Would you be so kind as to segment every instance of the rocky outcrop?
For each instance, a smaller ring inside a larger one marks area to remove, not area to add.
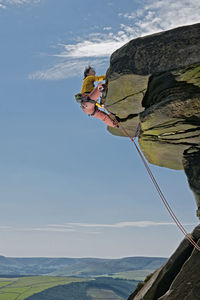
[[[200,300],[200,282],[199,278],[200,262],[200,252],[191,245],[187,239],[184,239],[178,248],[175,252],[169,259],[165,265],[160,269],[156,271],[144,287],[137,293],[133,293],[127,300],[175,300],[173,299],[182,300]],[[196,227],[191,236],[200,246],[200,225]]]
[[[139,144],[145,156],[150,163],[174,169],[183,169],[182,159],[183,157],[183,152],[193,146],[200,147],[200,24],[195,24],[140,38],[131,41],[112,54],[109,68],[107,72],[108,84],[108,89],[104,100],[108,110],[121,119],[121,123],[132,137],[136,130],[139,120],[142,126],[142,131],[139,138]],[[112,134],[124,136],[124,133],[119,129],[107,128]]]
[[[189,25],[168,31],[132,40],[112,54],[109,68],[107,72],[107,91],[104,96],[104,101],[108,110],[117,117],[130,136],[134,136],[139,122],[142,125],[138,140],[141,149],[147,160],[152,164],[177,170],[184,169],[197,203],[197,214],[200,219],[200,24]],[[195,300],[200,299],[200,253],[185,239],[163,267],[155,272],[150,279],[139,292],[134,292],[128,300]],[[126,136],[120,128],[107,128],[113,135]],[[200,244],[200,225],[192,233],[193,239]]]
[[[188,173],[184,153],[186,153],[188,163],[192,164],[193,160],[188,159],[194,148],[200,150],[200,24],[195,24],[140,38],[131,41],[112,54],[109,68],[107,72],[107,79],[108,87],[106,95],[104,95],[104,101],[108,110],[117,116],[123,126],[131,136],[133,136],[140,121],[142,129],[139,136],[139,144],[142,151],[148,161],[153,164],[160,166],[178,170],[185,168],[188,177],[188,181],[191,182],[191,172]],[[124,132],[119,128],[107,128],[113,134],[121,136],[125,136]],[[199,207],[199,192],[197,193],[196,185],[200,185],[199,179],[193,190]]]
[[[194,194],[197,205],[197,215],[199,218],[200,220],[200,149],[195,147],[193,147],[186,150],[184,151],[183,158],[183,164],[186,175],[187,175],[190,187]]]

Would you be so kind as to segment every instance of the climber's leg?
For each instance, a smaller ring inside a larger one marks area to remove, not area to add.
[[[99,83],[97,87],[95,88],[94,89],[89,95],[90,99],[93,100],[97,101],[100,97],[101,95],[102,89],[103,91],[102,83]]]
[[[94,117],[99,119],[101,120],[107,125],[112,127],[116,127],[115,121],[114,123],[109,116],[109,115],[102,111],[100,111],[97,107],[94,115],[93,115]]]

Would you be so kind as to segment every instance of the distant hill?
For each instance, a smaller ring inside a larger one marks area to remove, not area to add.
[[[62,300],[95,300],[104,299],[125,300],[132,291],[134,291],[139,281],[131,280],[115,279],[108,277],[92,278],[80,278],[64,277],[42,276],[33,276],[35,277],[1,278],[0,281],[0,300],[23,300],[27,299],[32,300],[53,300],[57,299]]]
[[[109,275],[111,276],[117,273],[124,273],[132,271],[143,270],[148,270],[148,273],[158,268],[166,262],[167,258],[147,257],[130,257],[119,259],[110,259],[88,258],[17,258],[0,256],[0,276],[33,275],[42,275],[65,276],[92,277],[96,276]]]
[[[1,289],[0,296],[0,300],[12,300],[17,299],[22,300],[26,299],[33,300],[54,300],[59,294],[59,300],[65,300],[67,295],[69,300],[75,300],[79,299],[83,300],[106,299],[125,300],[135,289],[139,281],[144,279],[144,277],[165,263],[166,258],[146,257],[131,257],[119,259],[80,258],[15,258],[0,256],[0,285]]]
[[[70,299],[71,300],[75,300],[79,299],[81,300],[106,299],[125,300],[129,295],[136,287],[138,282],[136,281],[130,281],[126,280],[114,279],[106,277],[107,278],[99,278],[86,282],[78,282],[65,285],[62,285],[47,289],[39,293],[34,294],[31,296],[24,299],[27,300],[53,300],[57,299],[62,300]]]
[[[80,283],[82,282],[91,280],[92,279],[76,278],[64,277],[42,276],[35,276],[33,277],[26,277],[4,278],[0,278],[0,300],[23,300],[27,298],[32,295],[39,293],[47,289],[49,289],[53,287],[67,285],[73,283]]]

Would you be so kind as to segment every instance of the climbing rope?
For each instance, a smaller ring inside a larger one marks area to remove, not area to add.
[[[134,145],[145,167],[150,178],[164,205],[175,223],[184,235],[189,242],[199,251],[200,251],[200,246],[192,239],[190,234],[187,233],[187,232],[181,223],[178,219],[173,211],[164,195],[161,190],[153,174],[144,157],[139,148],[135,142],[135,140],[139,134],[141,129],[141,125],[140,122],[137,128],[136,133],[134,137],[131,137],[128,132],[121,124],[121,123],[116,120],[117,123],[119,127],[124,133],[131,141]],[[104,108],[109,112],[105,105],[104,103]]]
[[[128,133],[126,129],[118,122],[119,128],[121,128],[121,129],[131,141],[134,145],[149,175],[151,180],[159,195],[162,201],[169,213],[172,218],[176,224],[185,236],[190,243],[199,251],[200,251],[200,246],[190,237],[192,236],[188,234],[183,226],[174,213],[165,197],[160,188],[154,176],[145,159],[143,155],[135,142],[137,135],[135,135],[133,139]]]

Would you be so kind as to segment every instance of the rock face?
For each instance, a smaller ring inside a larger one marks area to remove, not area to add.
[[[190,187],[194,194],[196,200],[197,206],[197,215],[199,218],[200,220],[200,149],[195,147],[192,147],[187,150],[184,151],[183,158],[183,164],[186,175],[187,175]]]
[[[185,153],[187,152],[187,160],[189,160],[188,156],[192,149],[200,149],[200,24],[195,24],[140,38],[131,41],[112,54],[109,68],[107,72],[108,89],[106,95],[104,95],[104,101],[108,110],[118,117],[124,127],[131,136],[133,136],[140,121],[142,129],[139,136],[139,141],[140,147],[147,160],[151,163],[160,166],[179,170],[184,168],[183,162]],[[124,136],[124,134],[119,128],[107,128],[114,135]],[[186,171],[186,175],[190,176],[191,172]]]
[[[107,72],[107,91],[104,96],[104,101],[108,110],[116,116],[129,135],[134,136],[139,122],[141,126],[139,138],[139,145],[147,160],[152,164],[177,170],[184,169],[197,203],[197,214],[200,219],[200,24],[189,25],[168,31],[132,40],[112,54],[109,68]],[[133,294],[129,299],[160,300],[193,300],[200,299],[200,253],[191,246],[185,239],[177,250],[162,269],[157,271],[137,295]],[[119,128],[108,128],[108,131],[114,135],[125,136],[124,132]],[[193,238],[200,243],[200,225],[193,231]]]
[[[108,90],[105,99],[106,106],[110,111],[121,119],[123,125],[132,136],[140,119],[142,128],[139,140],[140,146],[147,159],[150,163],[174,169],[183,169],[182,158],[183,152],[191,146],[200,146],[200,23],[195,25],[183,27],[157,34],[133,40],[112,54],[109,68],[107,72],[108,84]],[[120,129],[107,128],[111,133],[124,136]]]
[[[200,300],[200,281],[199,277],[200,263],[200,252],[197,250],[185,239],[163,267],[155,272],[151,278],[138,293],[133,293],[127,300],[178,300]],[[193,239],[200,245],[200,225],[195,228],[192,234]]]

